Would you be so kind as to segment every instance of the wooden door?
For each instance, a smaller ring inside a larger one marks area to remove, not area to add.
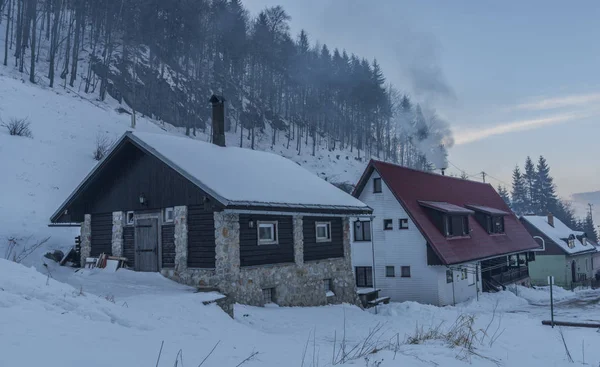
[[[148,218],[146,219],[137,219],[135,227],[135,270],[138,271],[154,272],[158,271],[158,218]]]

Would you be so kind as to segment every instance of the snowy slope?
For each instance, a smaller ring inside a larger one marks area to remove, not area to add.
[[[547,318],[548,291],[527,289],[526,300],[508,292],[483,295],[479,300],[452,307],[441,308],[410,302],[380,306],[377,314],[346,305],[305,308],[252,307],[236,305],[236,319],[232,320],[214,304],[204,305],[203,301],[215,298],[215,294],[194,293],[192,289],[173,282],[152,273],[137,273],[129,271],[83,270],[75,273],[70,269],[49,264],[51,279],[34,269],[0,259],[0,366],[156,366],[161,346],[164,342],[158,366],[184,366],[197,366],[208,356],[203,366],[236,366],[256,352],[242,367],[331,366],[345,343],[348,355],[365,345],[368,353],[336,365],[389,367],[394,366],[526,366],[530,367],[582,365],[583,361],[595,367],[600,361],[600,335],[593,329],[568,328],[563,330],[575,364],[568,363],[558,329],[542,326],[540,320]],[[459,346],[450,347],[445,340],[433,339],[411,344],[407,342],[417,329],[448,331],[461,316],[474,317],[473,329],[478,336],[474,343],[474,354],[468,354]],[[575,292],[561,291],[556,294],[566,301],[556,305],[557,319],[572,319],[580,316],[584,320],[600,318],[599,291]],[[570,302],[585,301],[587,309],[577,311]],[[543,306],[530,305],[527,299],[531,299]],[[370,342],[366,338],[374,331]],[[499,336],[492,342],[492,335]],[[489,336],[484,338],[484,329]]]
[[[0,126],[0,170],[3,174],[0,189],[0,257],[4,257],[8,237],[16,237],[21,245],[30,245],[50,236],[45,248],[52,249],[65,249],[73,245],[73,239],[78,233],[77,229],[47,228],[48,219],[51,215],[96,163],[91,156],[97,136],[106,136],[113,140],[117,138],[130,128],[130,115],[116,112],[119,105],[110,98],[105,102],[100,102],[62,86],[52,89],[17,79],[15,71],[0,66],[0,119],[6,123],[14,118],[27,118],[31,124],[33,139],[9,136],[5,128]],[[297,155],[294,143],[287,149],[287,140],[283,137],[271,150],[271,138],[267,132],[259,136],[256,143],[258,150],[270,151],[291,159],[310,171],[332,182],[356,182],[367,163],[355,159],[356,152],[319,150],[313,158],[310,147],[303,147],[303,155]],[[164,132],[183,133],[174,127],[143,117],[138,117],[136,132]],[[239,135],[233,132],[227,135],[227,145],[239,147]],[[46,250],[40,250],[29,258],[25,263],[39,265],[40,255]],[[199,132],[196,138],[205,141],[209,140],[208,135]],[[244,135],[243,146],[248,148],[250,143]]]

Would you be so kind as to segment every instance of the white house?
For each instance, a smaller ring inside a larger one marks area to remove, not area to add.
[[[411,169],[378,161],[371,161],[356,187],[354,196],[373,209],[373,219],[360,218],[352,221],[352,262],[358,288],[380,288],[380,296],[389,296],[392,301],[413,301],[437,305],[448,305],[474,298],[482,291],[498,289],[509,283],[528,282],[527,264],[531,257],[527,253],[539,246],[500,197],[491,185]]]

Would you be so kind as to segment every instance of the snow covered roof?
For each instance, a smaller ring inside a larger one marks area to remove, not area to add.
[[[423,206],[437,210],[445,213],[469,215],[474,213],[473,211],[463,207],[449,203],[445,202],[426,201],[418,200],[419,204]]]
[[[486,206],[478,205],[466,205],[466,207],[473,209],[477,211],[485,213],[491,215],[499,215],[504,216],[509,215],[509,213],[505,211],[499,209]]]
[[[139,143],[181,173],[183,173],[201,188],[226,205],[251,205],[354,209],[370,210],[367,205],[317,176],[290,160],[272,153],[234,147],[223,147],[186,137],[167,134],[145,133],[135,132],[129,134],[133,140]]]
[[[558,246],[567,254],[574,254],[592,251],[596,251],[596,248],[591,241],[586,240],[584,245],[581,239],[585,234],[584,232],[572,230],[556,217],[554,217],[554,226],[551,226],[548,222],[548,216],[523,216],[521,217],[535,227]],[[571,248],[569,245],[569,240],[570,236],[573,239]]]

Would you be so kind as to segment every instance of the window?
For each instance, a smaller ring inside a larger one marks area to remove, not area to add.
[[[395,277],[395,270],[394,266],[386,266],[386,277]]]
[[[335,296],[335,293],[333,291],[331,280],[332,279],[324,279],[323,282],[326,297],[331,297]]]
[[[274,288],[264,288],[266,289],[262,289],[263,299],[264,304],[276,303],[274,298],[275,294]]]
[[[446,270],[446,281],[449,285],[449,283],[453,283],[453,271],[451,270]]]
[[[319,242],[331,242],[331,223],[329,222],[317,222],[315,223],[316,231],[316,241]]]
[[[504,218],[501,216],[495,216],[493,217],[489,217],[491,218],[491,222],[489,228],[489,233],[497,234],[501,234],[504,233]]]
[[[277,221],[268,221],[270,222],[263,221],[259,221],[257,226],[258,234],[258,244],[261,245],[278,244],[277,231]]]
[[[399,229],[407,229],[409,228],[408,223],[408,218],[401,218],[403,219],[399,219]]]
[[[469,232],[468,216],[458,215],[450,216],[445,216],[446,237],[461,236],[465,236],[469,235],[470,231]]]
[[[574,235],[571,234],[568,239],[568,247],[570,248],[574,248],[575,246],[575,239]]]
[[[467,269],[467,275],[468,285],[474,285],[475,283],[475,273],[472,271],[468,271]]]
[[[355,267],[355,269],[356,283],[357,287],[372,287],[373,285],[372,271],[372,267]]]
[[[392,230],[393,228],[393,223],[392,219],[384,219],[384,230]]]
[[[381,193],[382,191],[382,185],[381,178],[374,178],[373,181],[373,192],[376,193]]]
[[[360,221],[358,220],[354,222],[354,240],[357,241],[371,241],[371,222],[369,221]]]
[[[461,280],[463,280],[467,279],[467,273],[468,275],[467,269],[461,269]]]
[[[126,224],[129,225],[134,225],[134,212],[132,211],[128,211],[126,214]]]
[[[402,266],[401,269],[401,277],[411,277],[411,271],[410,266]]]
[[[164,211],[163,221],[166,222],[173,222],[174,218],[174,208],[172,207],[168,208],[165,208]]]

